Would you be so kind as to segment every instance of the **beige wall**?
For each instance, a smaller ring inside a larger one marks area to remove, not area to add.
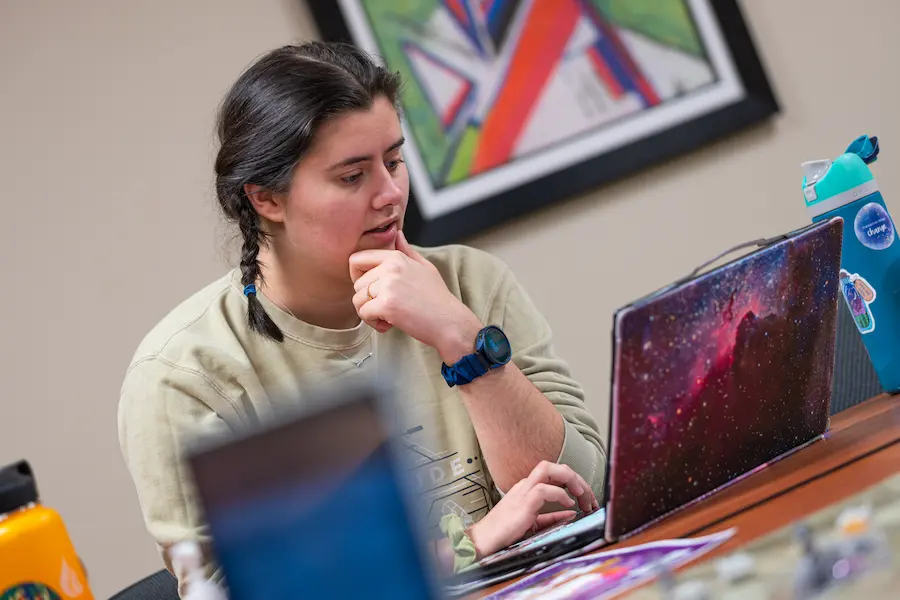
[[[137,500],[119,454],[115,424],[117,394],[123,372],[140,337],[174,304],[223,271],[225,229],[219,225],[211,191],[212,117],[226,87],[251,59],[274,45],[314,34],[308,15],[290,0],[148,0],[124,2],[113,0],[0,0],[0,174],[4,209],[0,215],[2,395],[0,463],[27,456],[35,465],[46,502],[60,509],[90,569],[99,598],[160,567],[152,545],[144,533]],[[511,265],[555,328],[559,352],[569,360],[590,394],[590,407],[606,426],[610,319],[614,308],[671,280],[733,243],[784,231],[807,222],[798,191],[801,160],[834,156],[858,133],[878,134],[884,141],[884,156],[875,168],[894,214],[900,213],[900,117],[897,113],[900,3],[895,0],[752,0],[743,3],[785,112],[773,123],[643,174],[478,238],[474,243],[499,255]]]

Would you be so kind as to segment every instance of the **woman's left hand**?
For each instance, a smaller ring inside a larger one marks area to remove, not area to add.
[[[452,364],[472,351],[476,335],[482,326],[475,314],[449,291],[436,267],[412,248],[401,231],[397,233],[396,250],[364,250],[350,256],[350,274],[354,284],[355,293],[353,303],[361,319],[381,333],[395,326],[408,335],[437,350],[446,364]]]

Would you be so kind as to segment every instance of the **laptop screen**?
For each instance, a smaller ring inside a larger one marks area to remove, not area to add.
[[[191,465],[213,539],[213,547],[223,571],[230,597],[237,600],[302,597],[367,598],[434,598],[422,547],[414,532],[393,457],[373,404],[364,398],[310,417],[283,423],[276,427],[193,454]]]
[[[840,220],[817,226],[757,251],[670,290],[620,311],[616,316],[611,425],[612,438],[609,478],[608,537],[619,538],[822,435],[827,429],[830,408],[842,235]]]

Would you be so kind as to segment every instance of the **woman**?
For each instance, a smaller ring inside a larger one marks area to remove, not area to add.
[[[224,214],[238,224],[243,240],[240,267],[192,296],[166,316],[140,344],[122,386],[119,414],[120,443],[139,495],[147,527],[162,548],[187,538],[203,539],[205,534],[180,456],[189,435],[249,426],[276,415],[290,399],[302,397],[300,388],[330,380],[347,380],[389,365],[402,365],[409,395],[404,417],[415,432],[411,444],[440,458],[419,476],[424,501],[434,505],[434,525],[445,532],[473,522],[446,555],[458,566],[474,559],[464,546],[483,556],[514,542],[528,532],[573,515],[573,510],[554,512],[551,507],[597,509],[606,463],[597,424],[585,408],[581,388],[570,376],[567,365],[552,354],[550,328],[506,267],[492,256],[460,245],[414,250],[402,232],[409,188],[398,109],[399,78],[350,45],[310,43],[280,48],[261,58],[240,77],[224,100],[218,119],[219,149],[215,164],[217,197]],[[512,360],[498,358],[480,373],[474,347],[486,325],[493,325],[488,345],[510,343]],[[447,485],[465,478],[465,486]]]

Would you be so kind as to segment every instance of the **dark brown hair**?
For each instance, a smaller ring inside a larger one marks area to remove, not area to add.
[[[369,55],[352,45],[340,43],[310,42],[281,47],[261,57],[242,74],[224,98],[217,120],[217,130],[220,146],[215,162],[216,192],[220,206],[226,217],[238,224],[243,240],[240,264],[242,282],[248,302],[248,318],[251,329],[278,342],[283,341],[283,334],[266,312],[257,297],[255,284],[261,275],[258,257],[260,245],[266,241],[259,217],[244,190],[245,184],[254,184],[274,192],[287,192],[294,168],[310,146],[319,127],[333,116],[349,111],[370,109],[377,97],[384,96],[397,108],[399,99],[400,77],[381,66]]]

